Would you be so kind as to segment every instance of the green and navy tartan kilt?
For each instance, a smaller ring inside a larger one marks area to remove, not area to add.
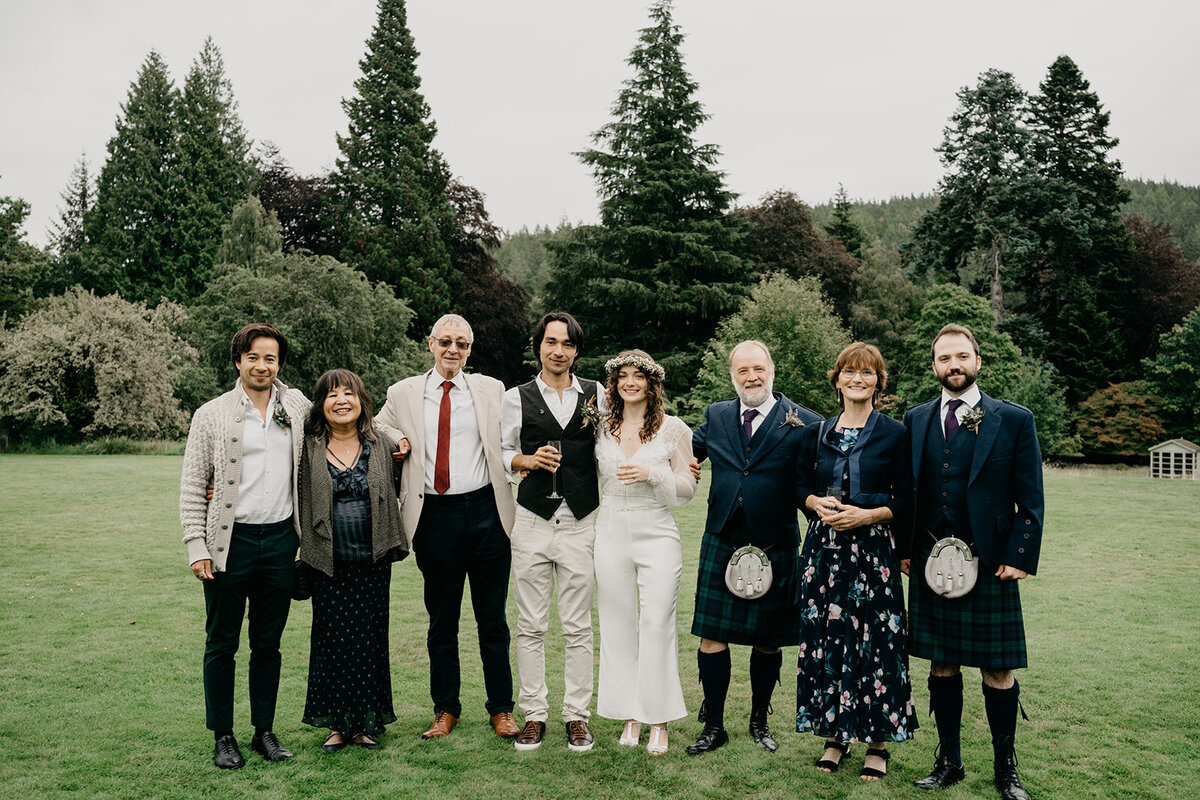
[[[912,560],[912,574],[909,580],[909,656],[935,661],[994,670],[1027,668],[1026,642],[1017,580],[1001,581],[982,563],[976,585],[968,595],[953,599],[943,598],[928,587],[924,579],[924,565],[928,550]]]
[[[773,548],[765,550],[772,566],[773,578],[771,589],[763,597],[753,600],[735,597],[725,585],[724,574],[730,558],[737,548],[706,531],[701,544],[693,623],[691,631],[693,635],[720,642],[770,648],[798,645],[800,633],[800,620],[795,601],[799,579],[800,561],[798,548]]]

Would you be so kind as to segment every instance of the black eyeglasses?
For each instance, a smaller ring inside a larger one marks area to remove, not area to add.
[[[455,340],[447,338],[439,338],[434,340],[437,345],[443,349],[449,349],[452,345],[460,351],[469,351],[472,343],[464,340]]]

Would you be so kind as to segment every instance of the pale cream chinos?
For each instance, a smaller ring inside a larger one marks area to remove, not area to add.
[[[595,537],[594,512],[576,521],[564,502],[554,517],[548,521],[519,505],[511,540],[514,597],[518,613],[516,638],[519,681],[518,703],[526,721],[546,722],[549,713],[547,684],[545,674],[545,639],[549,624],[549,613],[556,580],[558,587],[558,609],[564,642],[564,690],[562,721],[587,720],[594,689],[594,662],[591,618],[594,590],[593,546]]]

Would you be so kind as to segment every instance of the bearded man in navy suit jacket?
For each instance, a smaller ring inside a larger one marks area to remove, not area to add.
[[[939,754],[931,774],[915,783],[921,789],[944,788],[964,779],[959,742],[963,702],[962,665],[981,669],[985,707],[993,741],[995,782],[1003,800],[1029,800],[1016,772],[1014,745],[1019,689],[1012,670],[1028,666],[1018,582],[1037,570],[1044,511],[1041,456],[1032,412],[1020,405],[987,397],[975,384],[981,362],[974,334],[962,325],[946,325],[933,339],[933,369],[943,387],[942,396],[909,410],[904,421],[910,432],[914,494],[914,525],[910,553],[901,555],[901,570],[907,574],[914,563],[918,570],[909,583],[910,655],[931,660],[930,699],[939,734]],[[966,541],[980,563],[978,581],[969,594],[951,600],[933,591],[923,579],[924,564],[936,540],[950,536]]]
[[[747,340],[732,348],[728,361],[737,398],[708,405],[702,425],[693,434],[692,444],[697,460],[710,459],[712,476],[708,512],[702,544],[692,633],[701,638],[697,659],[705,699],[700,718],[706,724],[697,741],[686,749],[693,756],[716,749],[728,741],[723,718],[725,700],[731,676],[730,642],[752,646],[750,665],[752,704],[749,730],[756,743],[771,753],[778,748],[767,727],[767,712],[782,662],[781,646],[798,644],[799,620],[794,600],[799,578],[799,529],[794,494],[800,432],[806,424],[820,424],[821,416],[773,391],[774,365],[767,346],[758,340]],[[770,560],[774,578],[770,591],[754,601],[736,596],[724,585],[725,568],[735,550],[749,544],[763,549]]]

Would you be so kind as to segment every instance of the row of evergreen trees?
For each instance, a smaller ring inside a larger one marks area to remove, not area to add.
[[[1200,302],[1196,267],[1170,250],[1168,233],[1150,223],[1119,217],[1126,193],[1102,106],[1071,59],[1060,56],[1035,95],[1026,95],[1010,74],[991,69],[963,91],[939,149],[946,167],[935,204],[914,217],[899,249],[871,234],[842,190],[820,230],[808,206],[786,189],[770,193],[755,206],[737,207],[717,167],[718,149],[695,138],[706,117],[681,56],[682,37],[668,0],[657,0],[628,60],[632,71],[591,147],[577,154],[594,174],[600,198],[600,223],[501,238],[476,190],[456,179],[433,144],[436,129],[421,91],[403,0],[382,0],[352,97],[343,102],[350,122],[331,175],[299,176],[270,145],[253,154],[216,46],[209,40],[177,92],[157,54],[150,53],[128,95],[93,196],[86,162],[81,162],[67,190],[51,254],[35,252],[15,232],[28,209],[11,198],[0,204],[0,305],[10,330],[0,330],[0,362],[15,367],[34,352],[20,331],[42,324],[42,341],[55,341],[70,310],[115,319],[84,295],[114,293],[144,304],[135,314],[193,346],[207,374],[179,363],[172,390],[186,411],[216,388],[223,370],[220,340],[241,316],[265,316],[283,324],[295,340],[293,366],[301,380],[335,362],[361,371],[374,389],[419,360],[419,342],[436,316],[453,308],[473,320],[479,341],[471,365],[512,383],[528,376],[528,318],[553,306],[576,312],[589,334],[583,373],[597,376],[603,359],[625,346],[646,348],[668,367],[668,384],[685,414],[726,392],[719,359],[731,336],[756,333],[779,348],[780,385],[823,410],[833,410],[821,375],[830,354],[852,337],[877,342],[893,362],[894,411],[932,391],[924,354],[929,331],[952,319],[980,327],[991,388],[1034,406],[1053,452],[1078,452],[1074,408],[1114,383],[1140,377],[1166,333]],[[1187,399],[1172,391],[1154,402],[1176,425]],[[1168,389],[1120,384],[1126,398]],[[34,297],[57,295],[70,286],[80,287],[49,306]],[[55,404],[49,401],[28,408],[27,420]]]

